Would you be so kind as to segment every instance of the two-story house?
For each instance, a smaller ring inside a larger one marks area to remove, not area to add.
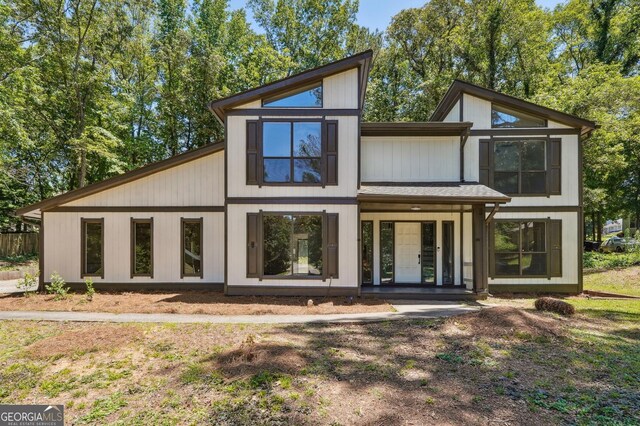
[[[225,128],[225,140],[20,209],[17,214],[41,220],[40,280],[46,282],[55,271],[69,282],[79,284],[90,276],[99,288],[223,288],[227,295],[358,295],[363,293],[404,294],[432,288],[434,295],[484,295],[488,291],[542,291],[575,293],[581,291],[582,142],[595,127],[595,123],[460,81],[455,80],[429,122],[362,123],[362,114],[372,51],[366,52],[210,103],[209,108]]]

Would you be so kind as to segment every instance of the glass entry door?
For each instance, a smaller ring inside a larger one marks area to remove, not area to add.
[[[421,222],[421,282],[424,284],[436,285],[436,222]]]

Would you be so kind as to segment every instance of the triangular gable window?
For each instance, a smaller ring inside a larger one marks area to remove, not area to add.
[[[542,127],[546,127],[546,119],[524,113],[523,112],[508,108],[500,105],[492,104],[491,123],[492,128],[521,128]]]
[[[270,98],[263,100],[263,107],[298,108],[322,108],[322,83],[318,83],[311,86],[307,86],[302,89],[298,89]]]

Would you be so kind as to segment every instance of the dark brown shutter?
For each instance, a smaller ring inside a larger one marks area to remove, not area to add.
[[[259,121],[255,120],[248,120],[246,123],[246,151],[247,155],[246,164],[246,181],[247,185],[259,185]]]
[[[561,139],[550,139],[548,143],[547,155],[548,159],[548,191],[549,195],[561,195]]]
[[[547,233],[548,237],[549,251],[549,277],[562,277],[562,220],[549,220],[549,228]]]
[[[323,123],[325,123],[324,141],[326,141],[323,148],[325,170],[324,171],[324,181],[325,185],[338,185],[338,120],[328,120]]]
[[[260,276],[259,259],[260,246],[259,241],[260,213],[247,213],[247,278],[256,278]]]
[[[490,187],[490,151],[491,141],[487,139],[479,140],[479,183]]]
[[[338,252],[339,229],[338,220],[338,213],[328,213],[326,216],[326,223],[327,229],[326,234],[327,238],[326,249],[326,254],[325,277],[330,278],[338,278],[338,265],[339,261]]]

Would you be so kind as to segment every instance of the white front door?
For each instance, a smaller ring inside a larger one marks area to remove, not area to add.
[[[421,266],[420,262],[421,246],[421,224],[418,222],[396,222],[395,227],[395,240],[396,244],[395,249],[395,282],[400,284],[421,283]]]

